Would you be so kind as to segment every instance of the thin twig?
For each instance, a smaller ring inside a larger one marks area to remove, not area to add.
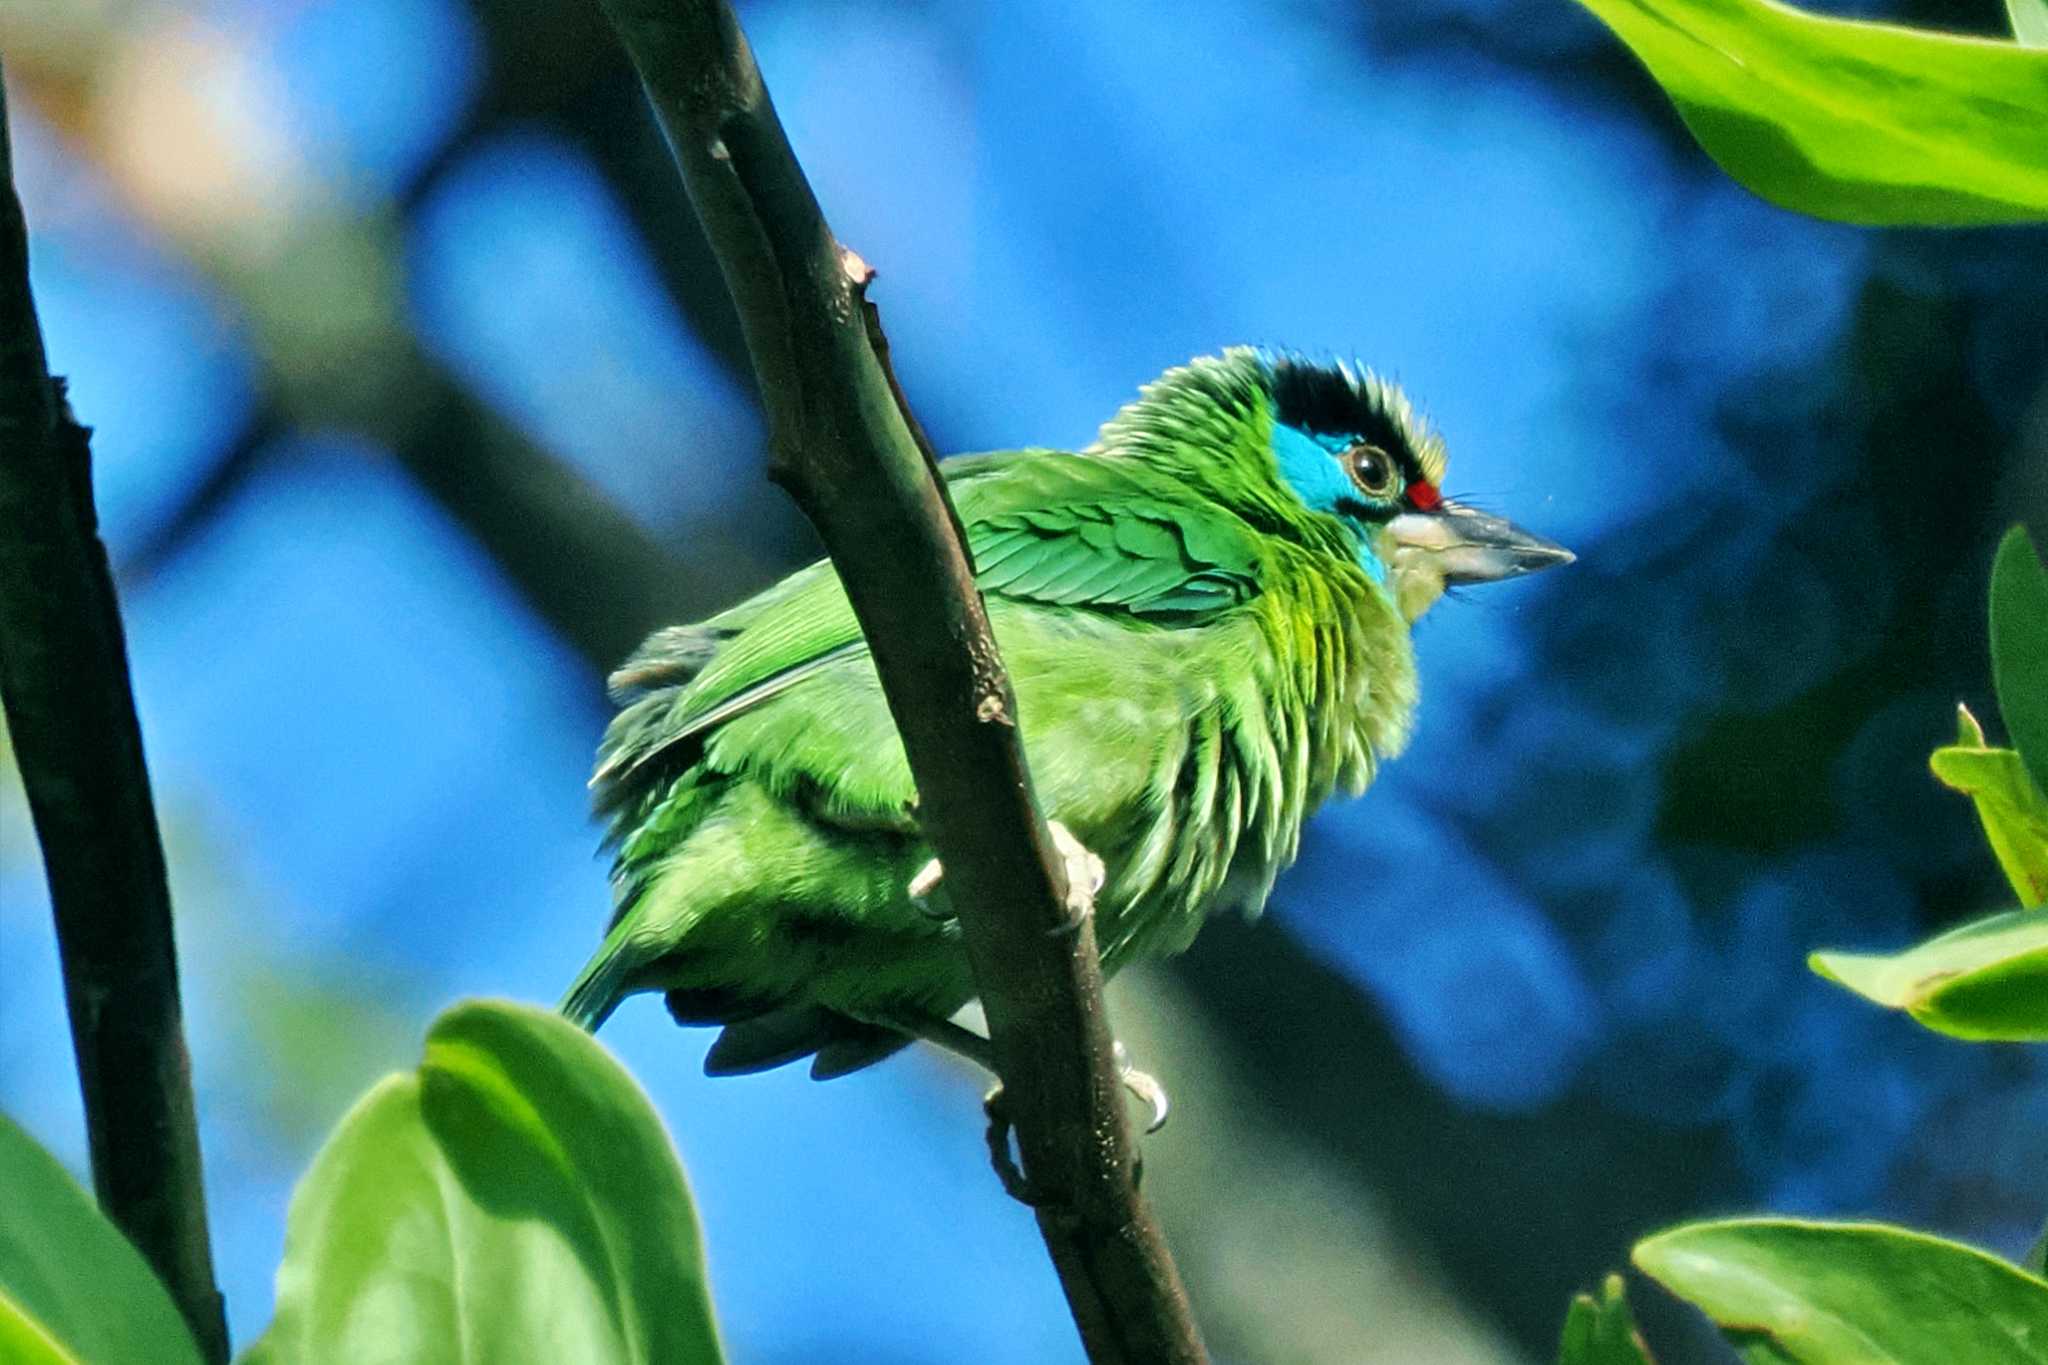
[[[92,501],[88,431],[74,422],[60,382],[50,375],[28,281],[26,228],[12,179],[4,96],[0,93],[0,695],[44,856],[83,1096],[94,1185],[102,1206],[162,1278],[209,1361],[228,1360],[225,1312],[213,1276],[188,1056],[185,1048],[165,865],[132,697],[121,619]]]
[[[1037,1218],[1090,1357],[1098,1362],[1192,1362],[1206,1359],[1177,1272],[1134,1180],[1135,1149],[1111,1052],[1092,922],[1066,934],[1065,883],[1017,741],[1015,699],[1000,661],[952,509],[879,360],[863,316],[867,266],[834,239],[787,141],[730,6],[722,0],[602,0],[648,91],[737,308],[771,425],[771,473],[819,528],[870,646],[919,791],[919,821],[945,868],[990,1031]]]

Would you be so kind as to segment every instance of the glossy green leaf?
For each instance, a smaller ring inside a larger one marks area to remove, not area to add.
[[[1945,784],[1972,797],[1989,844],[2023,908],[2048,904],[2048,803],[2030,777],[2016,751],[1985,746],[1981,729],[1966,708],[1959,707],[1959,744],[1936,750],[1930,758],[1930,770]]]
[[[1558,1365],[1655,1365],[1638,1331],[1619,1275],[1608,1275],[1597,1298],[1584,1292],[1575,1296],[1569,1308],[1559,1348]]]
[[[2010,43],[1809,14],[1769,0],[1581,0],[1630,47],[1664,89],[1701,145],[1728,174],[1767,200],[1818,217],[1863,224],[1963,225],[2048,219],[2048,159],[2041,154],[2044,127],[2048,127],[2048,52]]]
[[[2019,752],[2037,789],[2048,793],[2048,576],[2025,529],[2015,526],[2005,536],[1994,559],[1990,598],[1990,630],[1993,671],[2001,717],[2015,749]],[[2048,146],[2048,130],[2037,129],[2043,144]]]
[[[694,1364],[722,1359],[705,1284],[698,1225],[676,1155],[651,1105],[625,1070],[593,1039],[550,1011],[498,1002],[472,1002],[448,1010],[430,1029],[420,1070],[384,1079],[346,1116],[299,1186],[290,1208],[275,1320],[247,1359],[262,1365],[379,1360],[498,1363],[589,1361]]]
[[[2048,47],[2048,0],[2006,0],[2007,9],[2016,39],[2023,46],[2034,48]]]
[[[1803,1365],[1934,1365],[1952,1362],[1999,1362],[2003,1365],[2048,1365],[2048,1282],[1975,1248],[1887,1225],[1750,1218],[1687,1224],[1639,1242],[1632,1256],[1638,1268],[1705,1312],[1751,1361]]]
[[[1880,956],[1818,951],[1809,958],[1816,972],[1882,1005],[1906,1011],[1929,1029],[1972,1041],[2048,1041],[2048,912],[2025,910],[1998,915],[1957,928],[1898,954]]]
[[[16,1359],[7,1352],[45,1337],[58,1355],[26,1359],[77,1359],[97,1365],[197,1365],[202,1359],[172,1299],[126,1237],[103,1216],[92,1199],[49,1152],[4,1115],[0,1115],[0,1301],[0,1362]]]

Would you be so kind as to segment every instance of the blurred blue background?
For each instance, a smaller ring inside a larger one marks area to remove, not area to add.
[[[942,449],[1078,443],[1159,369],[1238,341],[1355,355],[1404,382],[1451,441],[1450,487],[1575,547],[1576,568],[1444,604],[1419,631],[1426,695],[1415,745],[1364,800],[1322,813],[1263,922],[1215,924],[1185,960],[1117,983],[1118,1026],[1178,1101],[1147,1170],[1218,1355],[1241,1361],[1512,1361],[1545,1354],[1565,1303],[1660,1221],[1754,1206],[1907,1219],[2016,1253],[2048,1207],[2048,1073],[2036,1051],[1943,1044],[1808,975],[1809,947],[1893,947],[2002,899],[1967,807],[1925,772],[1961,698],[1991,717],[1981,600],[1997,530],[2048,508],[2048,234],[1881,234],[1805,221],[1754,200],[1707,164],[1627,54],[1565,0],[1232,0],[1032,5],[762,1],[741,8],[785,121],[839,235],[873,264],[904,384]],[[600,678],[649,628],[723,606],[813,554],[807,529],[762,478],[762,430],[724,294],[629,72],[586,0],[157,0],[114,7],[22,0],[0,18],[37,295],[52,357],[95,437],[99,502],[124,593],[142,718],[172,863],[217,1251],[238,1342],[267,1322],[291,1181],[355,1093],[411,1059],[427,1018],[462,993],[552,1001],[597,939],[607,898],[582,784],[605,713]],[[705,1044],[643,999],[605,1032],[666,1114],[703,1205],[717,1305],[736,1361],[1044,1362],[1080,1357],[1033,1226],[986,1172],[974,1075],[921,1055],[822,1087],[794,1073],[712,1083],[698,1073]],[[83,1137],[38,857],[11,768],[0,800],[0,1105],[82,1170]],[[2003,20],[1991,0],[1912,0],[1897,17],[1992,32]],[[1715,1358],[1696,1322],[1653,1295],[1647,1306],[1674,1359]]]

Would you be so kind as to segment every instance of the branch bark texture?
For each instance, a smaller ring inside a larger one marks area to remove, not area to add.
[[[646,86],[738,311],[770,424],[771,472],[818,528],[849,595],[873,655],[919,791],[921,825],[943,864],[985,1011],[1038,1220],[1089,1355],[1096,1362],[1190,1362],[1206,1360],[1177,1271],[1135,1182],[1135,1147],[1111,1049],[1092,923],[1070,923],[1063,872],[1034,798],[1016,726],[1017,711],[946,490],[870,338],[864,312],[868,268],[834,239],[788,142],[727,0],[601,0]]]
[[[94,1184],[103,1210],[140,1250],[176,1300],[208,1360],[227,1361],[227,1330],[211,1262],[188,1054],[185,1048],[165,865],[132,697],[122,623],[92,500],[88,431],[73,420],[59,380],[50,376],[29,286],[25,221],[13,186],[4,97],[0,95],[0,696],[40,842],[52,901],[83,1098]]]

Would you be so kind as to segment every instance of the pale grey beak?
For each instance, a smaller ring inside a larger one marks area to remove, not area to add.
[[[1386,524],[1386,533],[1394,543],[1396,559],[1411,557],[1427,561],[1445,585],[1453,586],[1498,581],[1573,562],[1576,556],[1563,546],[1523,530],[1505,520],[1445,499],[1435,511],[1403,513]]]

